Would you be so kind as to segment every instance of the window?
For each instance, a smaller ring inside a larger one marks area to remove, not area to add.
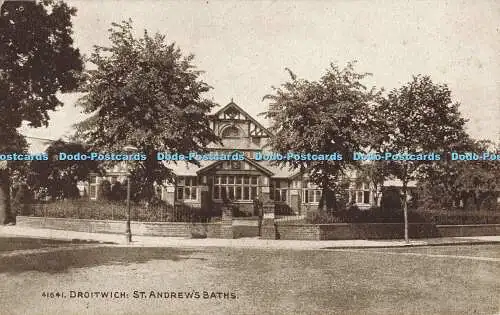
[[[281,188],[281,184],[280,181],[276,181],[271,184],[270,190],[271,190],[270,198],[273,200],[281,202],[287,202],[288,198],[287,199],[288,193],[288,189],[286,188]]]
[[[306,181],[304,186],[307,187],[302,190],[302,198],[304,203],[307,204],[317,204],[320,202],[322,195],[322,190],[317,187],[318,186],[313,183],[308,181]]]
[[[351,191],[351,200],[354,200],[356,203],[361,204],[370,204],[370,199],[371,191],[368,183],[356,183],[355,185],[355,189]]]
[[[320,202],[322,194],[322,191],[319,189],[309,189],[309,188],[303,190],[303,197],[304,203],[309,204],[316,204]]]
[[[287,197],[288,191],[286,188],[277,188],[275,191],[275,199],[273,200],[278,201],[285,202],[287,201]]]
[[[91,175],[89,181],[89,198],[92,200],[96,200],[97,198],[98,184],[96,175]]]
[[[176,195],[176,199],[179,200],[197,200],[197,178],[195,177],[179,177],[177,180]]]
[[[236,138],[240,137],[240,131],[237,127],[233,126],[229,126],[222,131],[221,137],[224,138]]]
[[[215,176],[213,182],[213,200],[223,200],[225,195],[229,199],[237,201],[250,201],[257,197],[258,176],[226,175],[219,176]]]

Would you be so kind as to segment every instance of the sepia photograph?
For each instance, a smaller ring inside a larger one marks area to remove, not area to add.
[[[500,315],[500,23],[500,2],[493,0],[427,0],[423,1],[315,0],[0,0],[0,315],[145,314],[475,314]]]

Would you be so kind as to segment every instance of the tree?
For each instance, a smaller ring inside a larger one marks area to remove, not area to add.
[[[49,160],[35,160],[31,162],[30,171],[28,178],[28,185],[34,190],[38,190],[43,187],[52,199],[79,198],[79,191],[77,187],[77,182],[81,180],[87,180],[91,172],[99,172],[97,161],[89,160],[66,160],[57,158],[60,153],[73,154],[79,153],[84,154],[88,152],[88,148],[84,145],[77,143],[66,142],[59,140],[50,144],[46,151]]]
[[[201,71],[196,70],[192,63],[194,55],[184,56],[174,43],[168,44],[165,36],[158,34],[151,36],[145,31],[143,37],[138,39],[132,35],[132,26],[130,21],[119,24],[113,23],[110,32],[111,47],[97,46],[89,59],[97,68],[87,73],[87,80],[83,90],[87,93],[79,101],[86,113],[94,113],[91,117],[77,126],[79,138],[92,145],[93,150],[112,152],[122,152],[123,146],[132,144],[147,156],[147,160],[134,162],[132,173],[133,181],[140,184],[145,198],[152,197],[154,183],[162,184],[164,180],[172,178],[173,174],[167,166],[156,158],[156,153],[164,151],[177,152],[186,154],[191,151],[204,151],[208,143],[218,140],[209,126],[208,114],[215,104],[201,96],[212,88],[199,79]]]
[[[0,217],[2,224],[11,223],[15,223],[15,214],[12,210],[11,199],[11,188],[12,183],[16,184],[20,184],[21,182],[20,178],[26,174],[26,161],[1,161],[5,164],[0,169],[0,211]],[[27,143],[24,137],[18,133],[14,128],[2,128],[0,125],[0,138],[2,141],[0,144],[0,151],[2,154],[9,155],[16,153],[25,153],[27,148]]]
[[[444,152],[448,152],[461,145],[464,139],[468,138],[464,128],[465,120],[461,116],[458,110],[459,103],[452,103],[451,92],[445,84],[436,84],[427,76],[414,76],[410,82],[403,86],[390,92],[387,99],[380,108],[380,120],[384,122],[386,133],[381,147],[383,151],[395,154],[439,153],[440,157],[444,157]],[[389,160],[390,173],[402,181],[402,198],[405,228],[405,239],[408,243],[408,184],[410,180],[414,180],[424,166],[435,162],[427,160],[410,160],[410,158],[404,158],[400,160]]]
[[[338,182],[349,166],[355,163],[352,158],[354,152],[363,152],[377,139],[378,133],[374,132],[375,122],[373,111],[381,94],[375,88],[368,90],[360,81],[370,74],[366,73],[359,74],[354,71],[354,63],[349,63],[344,69],[340,69],[333,63],[319,81],[311,81],[300,79],[289,70],[291,81],[285,83],[279,88],[274,88],[274,94],[266,95],[264,99],[270,100],[269,109],[265,114],[266,118],[271,118],[271,130],[275,135],[270,141],[270,147],[276,152],[327,153],[336,152],[342,156],[342,160],[307,161],[297,160],[277,162],[309,173],[310,179],[324,191],[320,203],[320,211],[326,205],[329,210],[337,210],[336,196],[340,189]]]
[[[77,11],[61,1],[44,0],[40,2],[30,1],[3,1],[0,12],[0,133],[13,135],[17,133],[16,129],[20,127],[25,120],[30,126],[35,127],[47,126],[49,119],[48,112],[63,105],[56,96],[56,92],[70,92],[78,86],[78,74],[83,67],[79,51],[73,47],[71,18]],[[0,170],[0,219],[3,224],[15,221],[10,211],[10,201],[8,194],[10,187],[10,164],[8,169]],[[5,152],[4,141],[0,145],[0,152]]]
[[[419,179],[422,191],[420,198],[423,206],[427,208],[438,209],[456,207],[472,208],[479,211],[481,208],[496,207],[496,200],[500,191],[500,166],[497,160],[481,160],[461,161],[453,160],[449,157],[433,167],[428,167],[424,169]],[[460,153],[469,152],[474,153],[480,156],[484,152],[500,152],[490,141],[475,141],[470,139],[466,141],[459,151]]]

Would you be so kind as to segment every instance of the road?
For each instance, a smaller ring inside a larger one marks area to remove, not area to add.
[[[257,314],[496,314],[499,310],[500,276],[500,245],[465,245],[384,249],[276,250],[221,248],[191,249],[143,247],[128,247],[95,243],[55,241],[15,237],[1,237],[0,242],[0,300],[3,314]],[[102,297],[103,293],[113,297]]]

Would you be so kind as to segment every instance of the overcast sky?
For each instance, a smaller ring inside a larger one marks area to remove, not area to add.
[[[166,34],[168,41],[177,43],[183,52],[196,54],[194,63],[205,72],[203,79],[215,89],[207,96],[223,106],[232,99],[253,116],[267,109],[261,98],[290,77],[283,68],[288,67],[300,77],[312,80],[318,80],[331,61],[344,66],[348,61],[357,60],[357,71],[370,72],[374,75],[365,81],[368,86],[375,85],[389,90],[408,82],[413,74],[429,74],[435,82],[449,84],[455,101],[460,102],[462,115],[469,119],[468,129],[473,137],[499,140],[500,133],[500,2],[482,0],[460,1],[306,1],[202,1],[76,0],[67,2],[78,9],[74,22],[75,45],[85,54],[90,54],[93,45],[107,45],[109,24],[132,18],[138,35],[144,30]],[[60,98],[65,102],[64,108],[51,115],[50,128],[22,129],[28,135],[53,139],[71,133],[71,125],[84,117],[74,105],[76,95],[65,95]]]

